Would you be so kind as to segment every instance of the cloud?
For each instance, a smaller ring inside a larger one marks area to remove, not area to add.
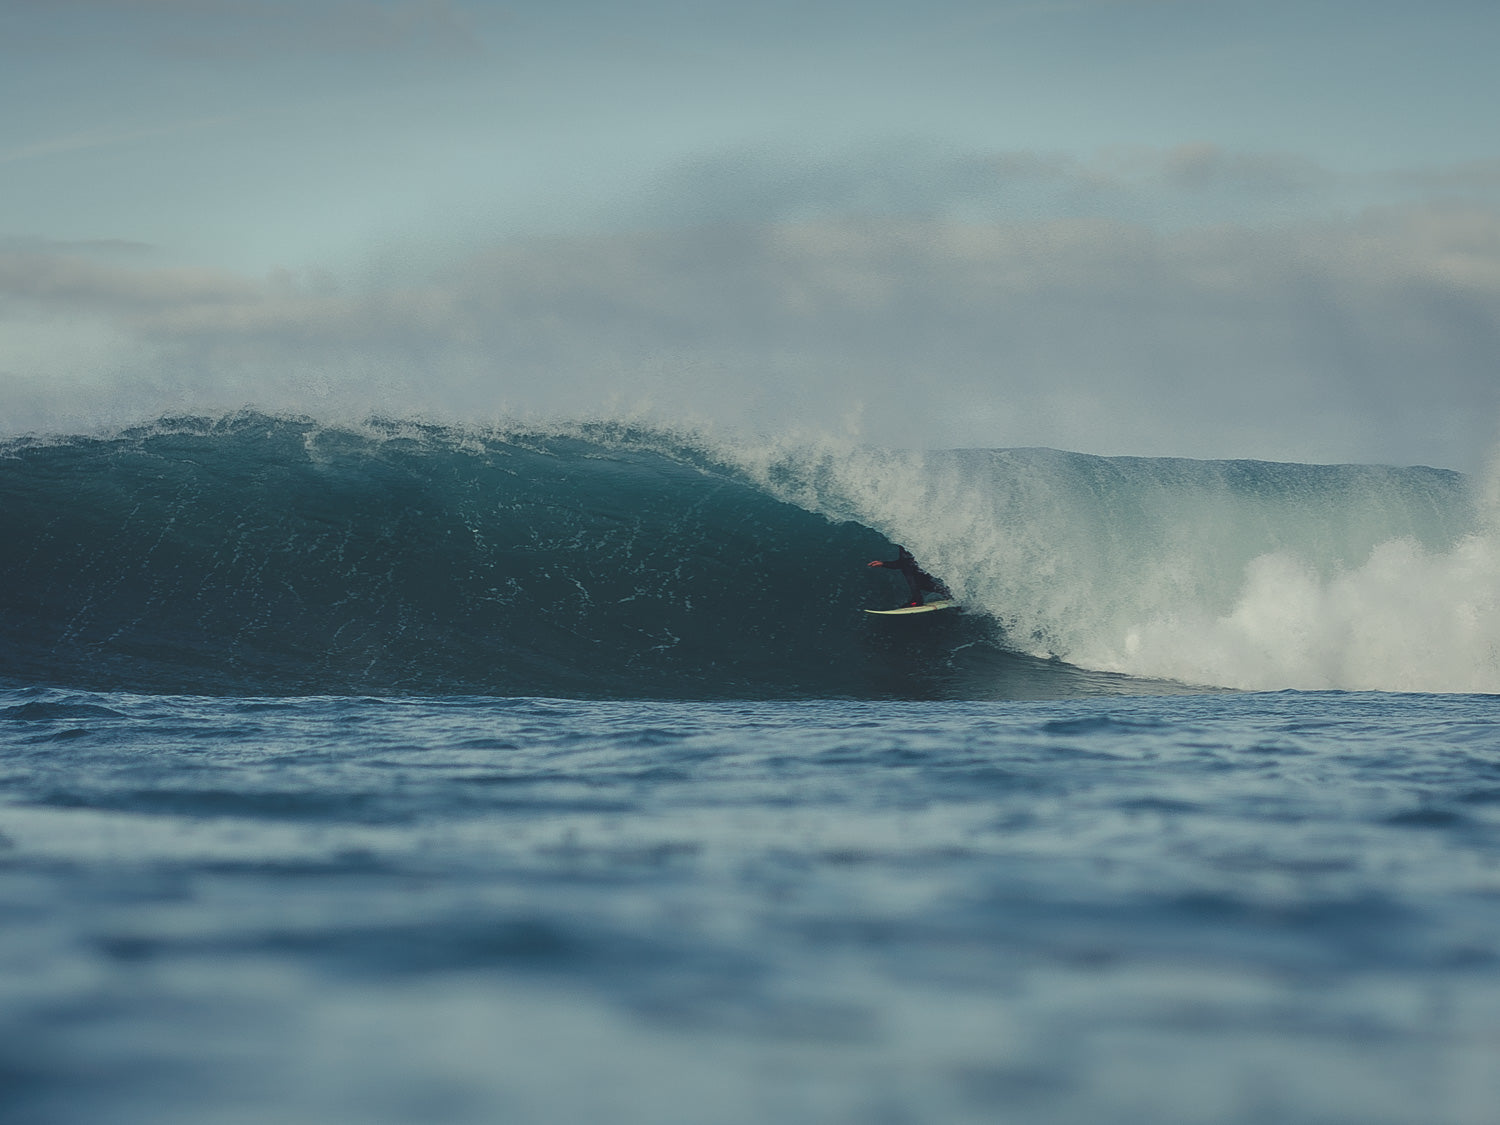
[[[224,271],[192,268],[140,268],[97,260],[99,250],[134,252],[140,244],[110,240],[81,243],[62,243],[28,240],[12,240],[0,244],[0,303],[22,304],[57,315],[85,312],[104,313],[136,324],[142,316],[159,315],[165,310],[217,303],[243,302],[258,291],[253,283]]]
[[[155,249],[150,244],[134,240],[114,239],[59,240],[33,236],[0,236],[0,253],[59,254],[122,256],[139,257],[150,253]]]
[[[1398,170],[1390,175],[1391,182],[1399,188],[1428,195],[1459,196],[1500,200],[1500,160],[1484,160],[1432,168],[1418,168]]]
[[[124,146],[165,137],[174,137],[207,130],[228,124],[236,120],[235,116],[220,116],[177,121],[146,127],[85,130],[0,150],[0,164],[11,163],[69,153]]]
[[[0,246],[0,316],[69,326],[108,323],[128,357],[102,381],[96,370],[73,376],[108,388],[89,408],[116,415],[257,405],[319,414],[418,413],[460,420],[529,413],[586,414],[630,409],[747,428],[838,427],[858,416],[866,440],[893,445],[1049,445],[1101,453],[1403,462],[1475,468],[1491,445],[1500,408],[1493,356],[1500,353],[1500,207],[1454,201],[1407,203],[1294,222],[1152,223],[1109,212],[994,218],[950,205],[862,214],[797,206],[764,208],[758,221],[679,223],[601,236],[501,241],[426,273],[347,279],[285,274],[262,279],[85,254],[63,246]],[[1104,196],[1136,181],[1188,179],[1187,192],[1265,183],[1265,165],[1208,150],[1171,150],[1123,169],[1044,156],[975,159],[1001,181],[1086,182]],[[10,427],[75,425],[62,371],[54,407],[32,383],[23,410],[0,389],[0,415]],[[791,196],[827,200],[839,194],[817,184]],[[25,376],[24,358],[0,356],[0,370]]]
[[[1195,141],[1167,148],[1131,147],[1108,149],[1100,156],[1100,166],[1112,170],[1121,183],[1142,183],[1196,193],[1228,190],[1236,194],[1304,197],[1328,187],[1335,177],[1310,158],[1284,153],[1232,152],[1208,141]]]
[[[660,176],[635,212],[642,221],[663,223],[767,222],[807,220],[852,214],[1001,219],[1099,216],[1146,222],[1246,221],[1327,204],[1343,185],[1340,177],[1305,158],[1279,153],[1237,153],[1203,141],[1167,148],[1115,147],[1085,159],[1068,153],[952,151],[922,140],[906,139],[852,151],[813,155],[751,147],[688,160]]]

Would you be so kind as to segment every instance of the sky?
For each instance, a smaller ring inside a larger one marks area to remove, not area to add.
[[[1500,435],[1500,14],[1494,0],[929,0],[921,5],[884,0],[615,0],[0,0],[0,383],[0,434],[76,430],[250,407],[340,421],[380,415],[486,425],[528,420],[628,417],[775,436],[827,434],[898,447],[1049,446],[1103,454],[1414,464],[1481,470]]]

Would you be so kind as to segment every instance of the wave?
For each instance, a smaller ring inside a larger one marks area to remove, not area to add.
[[[172,693],[466,693],[606,697],[935,696],[1106,690],[1110,680],[1074,671],[1056,675],[999,647],[980,618],[894,635],[865,627],[864,606],[895,603],[896,587],[863,562],[892,548],[870,528],[828,519],[785,502],[689,445],[653,433],[596,427],[575,432],[475,434],[396,421],[333,429],[310,421],[242,413],[219,419],[168,419],[109,437],[12,442],[0,463],[6,533],[0,545],[0,674],[15,681]]]
[[[0,569],[0,676],[24,683],[176,693],[428,693],[663,698],[866,697],[1009,698],[1168,688],[1168,681],[1227,686],[1500,689],[1495,655],[1473,659],[1494,621],[1473,619],[1468,642],[1442,631],[1468,604],[1423,583],[1460,581],[1467,593],[1494,577],[1469,480],[1444,470],[1103,458],[1045,450],[911,452],[733,442],[605,423],[483,433],[387,419],[349,428],[245,412],[214,419],[171,418],[109,435],[9,441],[0,451]],[[902,541],[966,603],[966,615],[890,625],[860,612],[899,599],[899,581],[862,564],[890,552]],[[1411,676],[1413,628],[1428,631],[1431,685]]]
[[[1500,692],[1500,541],[1486,500],[1466,475],[1441,469],[1091,456],[1045,449],[896,452],[836,448],[820,453],[746,450],[746,469],[774,493],[808,508],[863,522],[906,544],[949,583],[963,603],[992,617],[1016,650],[1061,658],[1093,669],[1231,688]]]

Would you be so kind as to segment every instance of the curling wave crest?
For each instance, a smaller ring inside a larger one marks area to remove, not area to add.
[[[715,439],[608,423],[478,433],[388,419],[350,428],[245,412],[214,419],[168,419],[111,435],[10,441],[1,451],[0,676],[19,682],[172,692],[464,693],[642,698],[907,697],[1013,698],[1167,689],[1171,683],[1220,687],[1500,691],[1500,554],[1469,479],[1447,470],[1093,457],[1050,450],[899,451]],[[860,612],[898,597],[892,577],[862,565],[899,541],[952,587],[969,612],[896,632]]]

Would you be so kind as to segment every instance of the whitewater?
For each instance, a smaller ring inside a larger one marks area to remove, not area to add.
[[[670,1125],[905,1122],[1154,1125],[1483,1125],[1500,1102],[1500,621],[1494,485],[1436,468],[1106,457],[1046,449],[892,450],[832,439],[774,439],[613,419],[474,427],[395,417],[344,423],[249,410],[84,433],[10,436],[0,449],[0,1122],[21,1125],[487,1123]],[[951,587],[965,611],[895,622],[862,613],[903,599],[900,580],[864,565],[900,544]]]

